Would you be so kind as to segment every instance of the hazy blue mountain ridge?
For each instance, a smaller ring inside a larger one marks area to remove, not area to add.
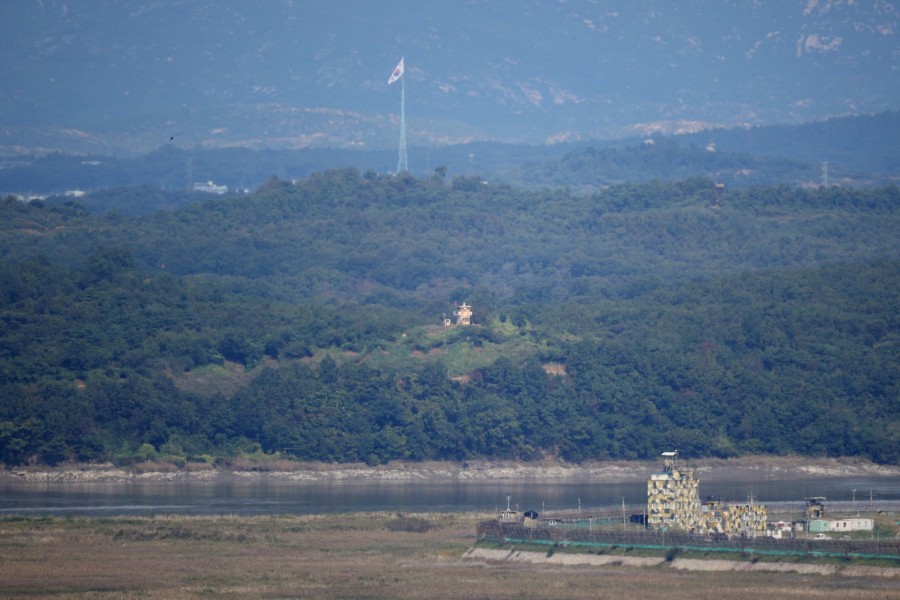
[[[898,94],[897,13],[888,3],[802,2],[619,2],[511,3],[496,1],[449,3],[394,2],[388,7],[358,0],[330,3],[156,0],[151,2],[92,0],[76,3],[46,0],[0,6],[0,73],[5,83],[0,99],[0,147],[7,151],[50,149],[112,153],[148,151],[173,137],[182,144],[291,148],[322,146],[384,148],[396,145],[399,90],[385,81],[399,58],[405,55],[409,143],[426,145],[484,140],[542,143],[656,131],[688,131],[711,125],[793,123],[840,115],[896,110]]]
[[[523,187],[550,185],[588,191],[627,181],[674,180],[697,176],[715,179],[731,188],[764,185],[818,186],[825,183],[823,163],[828,162],[828,184],[854,188],[895,184],[900,170],[900,149],[895,142],[900,134],[900,113],[892,112],[869,116],[845,117],[801,125],[709,130],[701,133],[615,140],[590,140],[549,145],[484,142],[433,147],[409,147],[410,169],[415,176],[430,176],[437,167],[444,167],[449,177],[478,175],[492,182],[503,182]],[[0,194],[37,195],[60,194],[75,190],[94,192],[111,188],[145,186],[149,189],[128,192],[91,194],[78,200],[94,212],[116,211],[127,215],[194,202],[193,183],[211,181],[228,186],[230,192],[257,188],[273,176],[288,180],[307,177],[323,170],[353,166],[361,171],[390,172],[396,168],[397,150],[367,150],[334,148],[270,149],[181,147],[170,142],[147,154],[134,157],[84,156],[55,153],[43,156],[21,155],[0,162]]]

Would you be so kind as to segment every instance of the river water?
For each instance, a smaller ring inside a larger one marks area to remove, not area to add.
[[[0,516],[80,515],[91,516],[174,514],[189,515],[265,515],[334,513],[362,511],[421,512],[493,511],[506,506],[508,495],[512,507],[521,510],[551,511],[619,507],[623,502],[631,508],[646,503],[646,482],[550,481],[521,479],[493,481],[389,482],[309,482],[267,481],[243,482],[45,483],[0,482]],[[799,514],[807,497],[822,496],[849,509],[865,510],[885,505],[895,511],[900,502],[900,477],[819,477],[804,479],[700,479],[700,497],[720,496],[727,500],[744,502],[752,495],[754,502],[780,504]]]

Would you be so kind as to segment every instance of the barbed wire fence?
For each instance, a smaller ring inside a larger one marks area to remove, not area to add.
[[[607,550],[624,549],[669,550],[673,549],[698,551],[711,554],[721,552],[766,556],[812,556],[900,560],[900,540],[893,538],[884,538],[840,540],[817,540],[809,538],[776,539],[768,537],[748,537],[737,535],[699,535],[673,531],[602,528],[598,529],[564,521],[554,525],[539,524],[531,526],[520,523],[506,523],[494,520],[480,523],[478,527],[478,540],[489,540],[502,544],[531,544],[551,546],[577,546]]]

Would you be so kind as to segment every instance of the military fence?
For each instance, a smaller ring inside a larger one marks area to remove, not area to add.
[[[485,521],[478,525],[478,540],[489,540],[501,543],[583,547],[608,550],[617,549],[641,549],[657,551],[668,551],[672,549],[695,551],[707,553],[736,553],[772,557],[807,556],[900,560],[900,539],[887,539],[817,540],[809,538],[775,539],[768,537],[750,537],[719,535],[708,536],[658,530],[624,530],[577,528],[556,525],[550,526],[539,524],[531,526],[520,523],[505,523],[498,521]]]

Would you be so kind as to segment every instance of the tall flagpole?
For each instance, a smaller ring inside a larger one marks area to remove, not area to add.
[[[399,147],[397,173],[408,172],[406,137],[405,108],[405,77],[400,77],[401,81],[401,110]]]
[[[401,57],[400,61],[392,73],[387,82],[389,86],[398,80],[401,80],[401,109],[400,130],[399,153],[398,159],[397,174],[408,171],[406,141],[405,106],[405,76],[404,78],[405,67],[404,58]]]

